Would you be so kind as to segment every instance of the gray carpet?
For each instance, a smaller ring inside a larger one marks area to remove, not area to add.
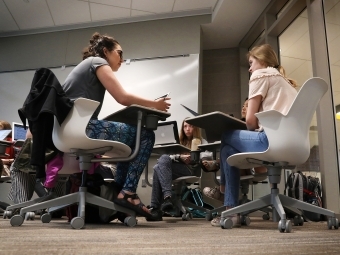
[[[87,224],[85,229],[79,230],[73,230],[65,218],[54,220],[50,223],[42,224],[37,215],[36,221],[25,221],[21,227],[12,227],[8,219],[0,219],[0,254],[86,254],[183,254],[187,255],[212,254],[306,254],[310,255],[319,254],[340,254],[340,230],[328,230],[326,222],[305,223],[304,226],[293,226],[293,233],[280,233],[277,228],[277,223],[270,221],[264,221],[260,218],[252,217],[250,226],[245,226],[228,230],[224,230],[218,227],[212,227],[209,222],[204,219],[194,219],[190,221],[183,221],[179,218],[166,218],[161,222],[146,222],[144,218],[138,218],[138,224],[134,227],[127,227],[120,222],[114,221],[106,225]]]

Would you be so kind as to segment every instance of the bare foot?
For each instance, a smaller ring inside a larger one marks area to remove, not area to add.
[[[219,168],[219,163],[215,160],[206,160],[202,161],[203,166],[205,167],[207,171],[211,171],[218,170]]]

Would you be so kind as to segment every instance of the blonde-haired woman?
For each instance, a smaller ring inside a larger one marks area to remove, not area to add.
[[[190,165],[191,161],[190,154],[184,154],[170,155],[164,154],[159,158],[157,163],[154,167],[151,203],[149,208],[153,218],[148,220],[152,221],[154,220],[161,221],[163,212],[173,209],[173,205],[171,200],[172,180],[176,179],[180,177],[194,175],[195,171],[200,170],[200,165]],[[180,144],[185,146],[190,149],[193,147],[192,140],[196,139],[203,144],[207,142],[202,138],[200,129],[185,122],[184,120],[181,127],[180,134]]]
[[[227,161],[228,157],[237,153],[246,152],[258,152],[265,151],[269,146],[267,137],[264,131],[254,113],[270,110],[275,110],[286,115],[297,94],[295,81],[286,77],[284,69],[279,63],[276,53],[269,44],[264,44],[255,47],[248,52],[247,56],[249,63],[251,76],[249,82],[248,107],[246,117],[247,130],[229,130],[222,134],[220,155],[221,161],[221,171],[223,171],[225,176],[225,187],[224,204],[227,210],[238,205],[239,190],[240,182],[240,172],[238,168],[229,165]],[[239,215],[233,215],[229,217],[232,221],[234,226],[240,226],[240,220]],[[210,222],[214,226],[220,226],[220,219],[217,217]]]

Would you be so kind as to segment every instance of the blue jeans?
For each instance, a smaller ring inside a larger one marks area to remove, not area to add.
[[[266,150],[269,145],[267,137],[265,132],[261,132],[244,130],[228,130],[222,135],[221,142],[220,158],[221,172],[221,184],[225,186],[224,205],[228,207],[234,207],[238,205],[239,192],[240,184],[240,173],[238,168],[231,166],[227,163],[227,158],[232,155],[239,153],[246,152],[261,152]]]

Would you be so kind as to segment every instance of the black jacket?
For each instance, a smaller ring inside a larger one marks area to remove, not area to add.
[[[41,68],[36,71],[32,82],[30,91],[24,103],[23,107],[18,110],[21,121],[26,127],[26,118],[28,121],[29,127],[33,137],[34,142],[33,142],[31,158],[31,165],[36,166],[36,178],[41,178],[45,177],[45,150],[48,149],[58,151],[55,147],[52,140],[52,133],[54,121],[54,117],[55,115],[60,125],[64,120],[73,106],[73,102],[67,97],[58,80],[51,70],[45,68]]]

